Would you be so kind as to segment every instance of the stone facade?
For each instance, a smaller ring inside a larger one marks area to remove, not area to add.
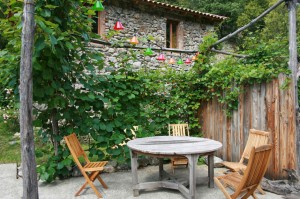
[[[117,1],[111,1],[111,3],[104,4],[106,10],[101,12],[99,21],[101,25],[99,32],[104,40],[108,38],[102,35],[106,35],[111,31],[118,20],[122,23],[125,29],[107,40],[112,43],[122,43],[125,45],[131,45],[129,42],[133,35],[137,36],[139,40],[139,44],[135,45],[138,47],[148,47],[149,45],[153,48],[166,48],[167,33],[167,20],[175,21],[178,23],[176,32],[177,36],[177,43],[178,49],[183,50],[198,51],[198,46],[202,40],[203,36],[214,29],[215,22],[205,19],[192,17],[188,15],[184,16],[179,13],[167,11],[159,7],[150,7],[149,5],[137,4],[130,4],[131,1],[127,0],[119,2]],[[150,57],[143,55],[144,49],[133,49],[132,50],[140,52],[140,56],[135,60],[130,63],[134,69],[145,68],[150,69],[154,69],[168,65],[168,62],[171,56],[176,60],[180,57],[180,53],[163,52],[167,60],[163,63],[156,60],[160,52],[158,51],[154,51],[154,55]],[[114,69],[122,67],[120,64],[121,58],[120,53],[126,54],[131,48],[116,48],[94,42],[96,43],[91,43],[92,47],[100,51],[105,56],[105,72]],[[177,69],[183,69],[188,70],[191,65],[179,65],[175,64],[171,66]],[[181,53],[181,56],[184,61],[188,57],[191,59],[194,53]],[[149,43],[149,37],[152,38]]]

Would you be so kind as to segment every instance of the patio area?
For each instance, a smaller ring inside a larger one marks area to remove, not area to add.
[[[159,199],[183,199],[184,197],[179,191],[166,189],[162,189],[150,191],[142,191],[138,197],[133,197],[132,186],[132,179],[130,170],[125,172],[103,173],[101,176],[109,187],[109,189],[103,190],[99,182],[94,182],[97,188],[106,199],[152,199],[154,198]],[[65,180],[57,180],[50,184],[39,182],[39,199],[70,199],[74,198],[79,199],[95,199],[97,198],[93,191],[89,186],[80,196],[76,197],[74,195],[75,193],[84,182],[84,177],[75,177]],[[22,179],[16,179],[16,164],[2,164],[0,167],[1,172],[0,177],[1,182],[0,187],[1,198],[6,199],[14,199],[21,198],[22,194]],[[225,198],[222,192],[215,185],[215,188],[209,189],[207,185],[207,171],[208,167],[205,165],[201,165],[196,168],[197,177],[196,198],[211,199],[221,199]],[[138,170],[139,176],[139,181],[148,181],[157,180],[158,176],[158,166],[147,166],[149,167],[142,168]],[[186,179],[188,175],[188,169],[184,168],[179,168],[175,170],[175,175],[171,175],[172,171],[171,165],[169,164],[164,165],[165,170],[173,177],[177,179]],[[258,198],[263,199],[280,199],[284,197],[282,196],[267,192],[265,196],[257,193]],[[215,176],[222,175],[226,168],[215,168]]]

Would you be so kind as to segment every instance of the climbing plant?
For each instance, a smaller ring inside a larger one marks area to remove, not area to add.
[[[242,59],[229,56],[218,61],[215,60],[215,55],[211,52],[207,52],[207,46],[210,46],[214,41],[216,37],[212,35],[205,37],[203,44],[200,45],[200,52],[203,52],[198,56],[198,60],[194,67],[198,71],[201,84],[205,93],[206,90],[206,95],[203,95],[204,99],[210,99],[215,97],[220,102],[226,105],[227,115],[230,116],[233,110],[237,109],[238,101],[238,96],[242,93],[245,86],[251,85],[258,83],[266,82],[277,77],[279,73],[289,74],[290,72],[287,65],[288,57],[287,42],[284,40],[273,41],[269,43],[259,43],[255,37],[248,37],[247,42],[249,45],[247,50],[240,52],[249,56],[248,58]]]
[[[129,162],[129,149],[123,144],[134,137],[131,130],[133,126],[140,125],[135,136],[141,137],[157,135],[167,135],[167,123],[187,122],[191,125],[191,136],[201,136],[201,130],[197,114],[202,102],[215,98],[228,107],[228,114],[237,107],[238,96],[243,90],[243,86],[272,79],[282,72],[287,73],[286,66],[287,54],[282,47],[286,44],[281,42],[259,43],[253,38],[248,38],[248,44],[244,53],[251,56],[246,59],[239,59],[232,57],[218,60],[208,48],[218,39],[213,35],[206,36],[199,48],[200,53],[194,67],[188,71],[177,71],[167,66],[151,71],[144,68],[138,71],[133,70],[132,63],[140,57],[144,56],[142,51],[130,49],[122,52],[118,55],[118,70],[111,70],[106,73],[101,73],[102,69],[117,68],[112,65],[104,65],[102,54],[89,47],[90,37],[98,37],[92,34],[90,24],[94,22],[87,16],[95,14],[87,7],[83,6],[84,1],[78,0],[64,0],[36,1],[36,25],[35,50],[33,60],[33,69],[35,116],[34,126],[38,133],[38,138],[51,145],[47,151],[38,150],[36,155],[49,156],[48,161],[41,164],[38,170],[42,180],[50,182],[57,177],[63,178],[70,175],[70,169],[73,165],[70,155],[62,141],[64,136],[74,132],[80,136],[89,135],[94,139],[88,149],[89,156],[98,159],[114,159],[121,163]],[[7,42],[0,52],[0,91],[4,94],[7,88],[14,94],[9,96],[17,107],[18,97],[18,69],[20,58],[20,39],[22,3],[6,0],[8,7],[2,12],[6,15],[13,13],[10,17],[1,18],[0,24],[4,31],[0,34]],[[13,102],[3,100],[1,104]],[[118,33],[109,32],[113,35]]]

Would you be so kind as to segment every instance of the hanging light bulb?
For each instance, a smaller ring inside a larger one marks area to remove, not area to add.
[[[178,61],[177,60],[177,64],[182,65],[180,64],[184,64],[184,63],[181,57],[181,53],[180,52],[180,57]]]
[[[137,40],[137,36],[134,35],[130,41],[131,44],[135,45],[139,43],[138,38]]]
[[[177,64],[178,64],[180,65],[185,63],[183,61],[182,58],[179,58],[179,61],[178,59]]]
[[[171,65],[175,64],[175,59],[173,57],[173,52],[171,52],[170,61],[169,59],[169,64],[173,64]]]
[[[158,56],[157,60],[160,61],[165,61],[165,57],[163,53],[162,53]]]
[[[153,52],[151,48],[149,46],[144,53],[144,55],[149,56],[153,55]]]
[[[96,11],[103,11],[104,10],[104,6],[102,4],[100,0],[97,0],[93,6],[92,9]]]
[[[169,61],[169,64],[175,64],[175,60],[172,56]]]
[[[123,30],[124,28],[121,22],[119,21],[121,20],[118,20],[115,25],[114,28],[114,30]]]
[[[184,63],[187,64],[191,64],[191,62],[190,58],[187,58]]]

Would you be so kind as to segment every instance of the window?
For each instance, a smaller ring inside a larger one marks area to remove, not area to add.
[[[166,35],[166,47],[169,48],[178,48],[178,26],[179,22],[170,20],[167,20]]]
[[[105,11],[101,11],[100,13],[99,11],[95,14],[97,15],[92,16],[92,20],[93,19],[95,23],[92,24],[92,32],[97,34],[101,35],[105,33]]]

